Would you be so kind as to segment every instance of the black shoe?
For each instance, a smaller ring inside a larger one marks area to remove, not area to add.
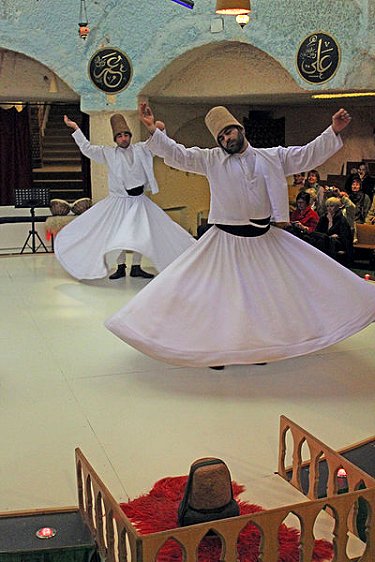
[[[259,362],[261,363],[256,363],[252,365],[257,365],[261,366],[269,364],[266,362]]]
[[[225,366],[213,366],[209,367],[210,369],[217,370],[224,370]]]
[[[124,264],[119,264],[116,272],[115,272],[108,277],[110,278],[108,279],[113,280],[126,277],[126,265]]]
[[[143,271],[139,265],[134,265],[131,267],[130,276],[133,277],[140,277],[148,279],[150,279],[154,278],[154,275],[146,272],[144,270]]]

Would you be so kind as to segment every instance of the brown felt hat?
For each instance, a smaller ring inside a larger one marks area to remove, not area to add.
[[[238,126],[241,130],[245,130],[244,129],[243,125],[230,113],[226,107],[222,106],[216,106],[210,110],[207,114],[205,118],[205,122],[207,127],[217,142],[218,134],[224,129],[229,126]]]
[[[129,133],[131,136],[132,134],[128,125],[123,115],[118,113],[117,113],[113,115],[112,115],[110,119],[113,135],[114,141],[118,134],[124,132]]]

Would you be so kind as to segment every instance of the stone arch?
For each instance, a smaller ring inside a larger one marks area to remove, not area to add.
[[[41,62],[21,52],[8,49],[0,48],[0,60],[2,85],[1,92],[0,101],[10,101],[14,100],[21,101],[49,101],[78,102],[80,97],[71,87],[56,74],[56,72]]]
[[[300,95],[304,93],[284,67],[274,58],[253,45],[237,41],[221,41],[196,47],[177,57],[164,68],[142,88],[141,94],[159,102],[164,101],[170,103],[176,100],[189,102],[228,103],[241,103],[261,99],[263,104],[265,97],[281,96]]]
[[[191,139],[195,139],[194,143],[202,147],[212,147],[216,144],[204,124],[204,116],[213,105],[225,105],[240,119],[248,115],[248,108],[267,105],[274,106],[276,98],[278,103],[293,103],[297,100],[305,100],[311,96],[300,88],[292,77],[278,61],[263,51],[252,45],[238,41],[222,41],[203,45],[192,49],[177,57],[144,85],[138,93],[139,97],[149,99],[155,111],[163,121],[168,118],[168,134],[183,144],[191,146]]]

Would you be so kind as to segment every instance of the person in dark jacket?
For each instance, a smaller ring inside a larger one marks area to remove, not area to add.
[[[353,175],[352,178],[350,187],[349,196],[350,200],[356,205],[355,215],[354,222],[364,224],[366,220],[367,215],[371,207],[371,201],[368,195],[364,192],[361,180],[359,175]]]
[[[341,199],[334,197],[329,197],[326,202],[326,214],[321,217],[315,231],[305,237],[304,239],[343,265],[348,265],[351,263],[353,254],[353,233],[347,220],[344,216],[341,209],[342,205]]]
[[[358,167],[358,174],[361,180],[362,191],[367,195],[372,203],[374,198],[375,188],[375,178],[370,175],[368,166],[366,162],[362,162]]]

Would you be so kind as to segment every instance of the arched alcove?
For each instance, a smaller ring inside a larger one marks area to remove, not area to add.
[[[204,124],[203,118],[209,108],[215,105],[225,105],[239,117],[247,114],[247,108],[251,106],[280,103],[305,103],[310,101],[310,95],[300,88],[284,67],[267,53],[249,44],[236,41],[223,41],[204,45],[186,52],[168,65],[143,88],[138,96],[148,98],[160,118],[168,122],[168,133],[178,141],[188,146],[195,144],[202,147],[211,147],[216,144]]]
[[[0,103],[14,100],[26,102],[27,101],[45,101],[78,102],[81,97],[75,92],[48,67],[34,59],[19,52],[5,49],[0,49],[1,79]]]
[[[281,64],[265,52],[249,44],[236,41],[224,41],[205,45],[191,50],[178,57],[149,82],[147,86],[143,89],[142,94],[157,101],[164,101],[170,103],[177,99],[188,102],[194,101],[214,103],[240,103],[250,99],[254,102],[260,95],[263,103],[265,96],[303,94],[304,90],[299,87],[291,76]]]

